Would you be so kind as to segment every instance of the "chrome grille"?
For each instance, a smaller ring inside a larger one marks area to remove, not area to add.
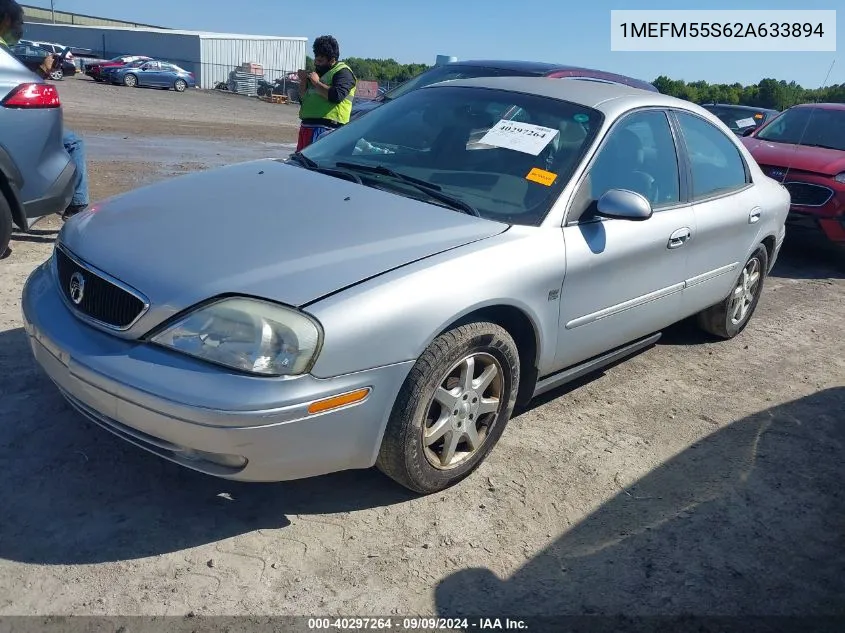
[[[833,190],[825,186],[802,182],[786,182],[784,185],[791,195],[791,203],[795,205],[811,207],[819,207],[824,205],[831,199],[834,194]]]
[[[57,246],[55,253],[58,281],[61,293],[71,307],[85,317],[111,329],[126,330],[148,309],[148,302],[138,294],[116,280],[111,280],[103,273],[96,271],[68,252],[62,246]],[[82,291],[78,291],[81,279]]]

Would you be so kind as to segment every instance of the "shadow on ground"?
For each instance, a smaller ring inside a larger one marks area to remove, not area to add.
[[[466,569],[444,579],[435,591],[440,616],[497,613],[519,615],[603,614],[648,615],[845,615],[845,431],[845,391],[845,387],[823,391],[740,420],[693,445],[610,500],[503,582],[486,569]]]
[[[801,229],[792,229],[788,227],[786,238],[771,276],[792,279],[845,279],[845,247],[838,247],[817,233]]]
[[[82,564],[124,560],[164,554],[263,529],[285,528],[290,522],[287,515],[330,514],[401,503],[414,497],[375,470],[345,472],[318,478],[275,484],[235,483],[197,473],[157,457],[124,442],[90,422],[68,406],[48,378],[29,359],[30,353],[23,329],[0,333],[0,373],[6,377],[0,388],[0,458],[4,470],[0,482],[0,558],[34,564]]]

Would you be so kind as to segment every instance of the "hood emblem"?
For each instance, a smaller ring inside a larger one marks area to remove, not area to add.
[[[79,305],[83,301],[85,286],[85,279],[82,274],[78,272],[74,272],[70,279],[68,290],[70,299],[75,305]]]

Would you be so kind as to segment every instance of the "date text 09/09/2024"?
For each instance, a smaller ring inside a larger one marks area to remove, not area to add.
[[[445,631],[449,630],[460,631],[483,630],[528,630],[528,625],[524,620],[507,618],[439,618],[435,617],[369,618],[354,617],[350,618],[308,618],[308,630],[385,630],[408,631]]]
[[[722,37],[733,38],[777,38],[824,37],[823,23],[777,22],[766,23],[718,22],[638,22],[621,22],[622,38],[687,38],[718,38]]]

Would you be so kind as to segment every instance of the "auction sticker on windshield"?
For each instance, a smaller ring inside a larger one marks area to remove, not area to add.
[[[492,146],[521,152],[536,156],[552,141],[559,132],[557,129],[526,123],[519,123],[502,119],[495,125],[480,139],[480,143]]]
[[[757,121],[752,117],[748,117],[735,122],[737,127],[739,128],[755,126]]]
[[[551,186],[557,178],[557,174],[536,167],[531,169],[525,178],[530,181],[538,183],[547,186]]]

